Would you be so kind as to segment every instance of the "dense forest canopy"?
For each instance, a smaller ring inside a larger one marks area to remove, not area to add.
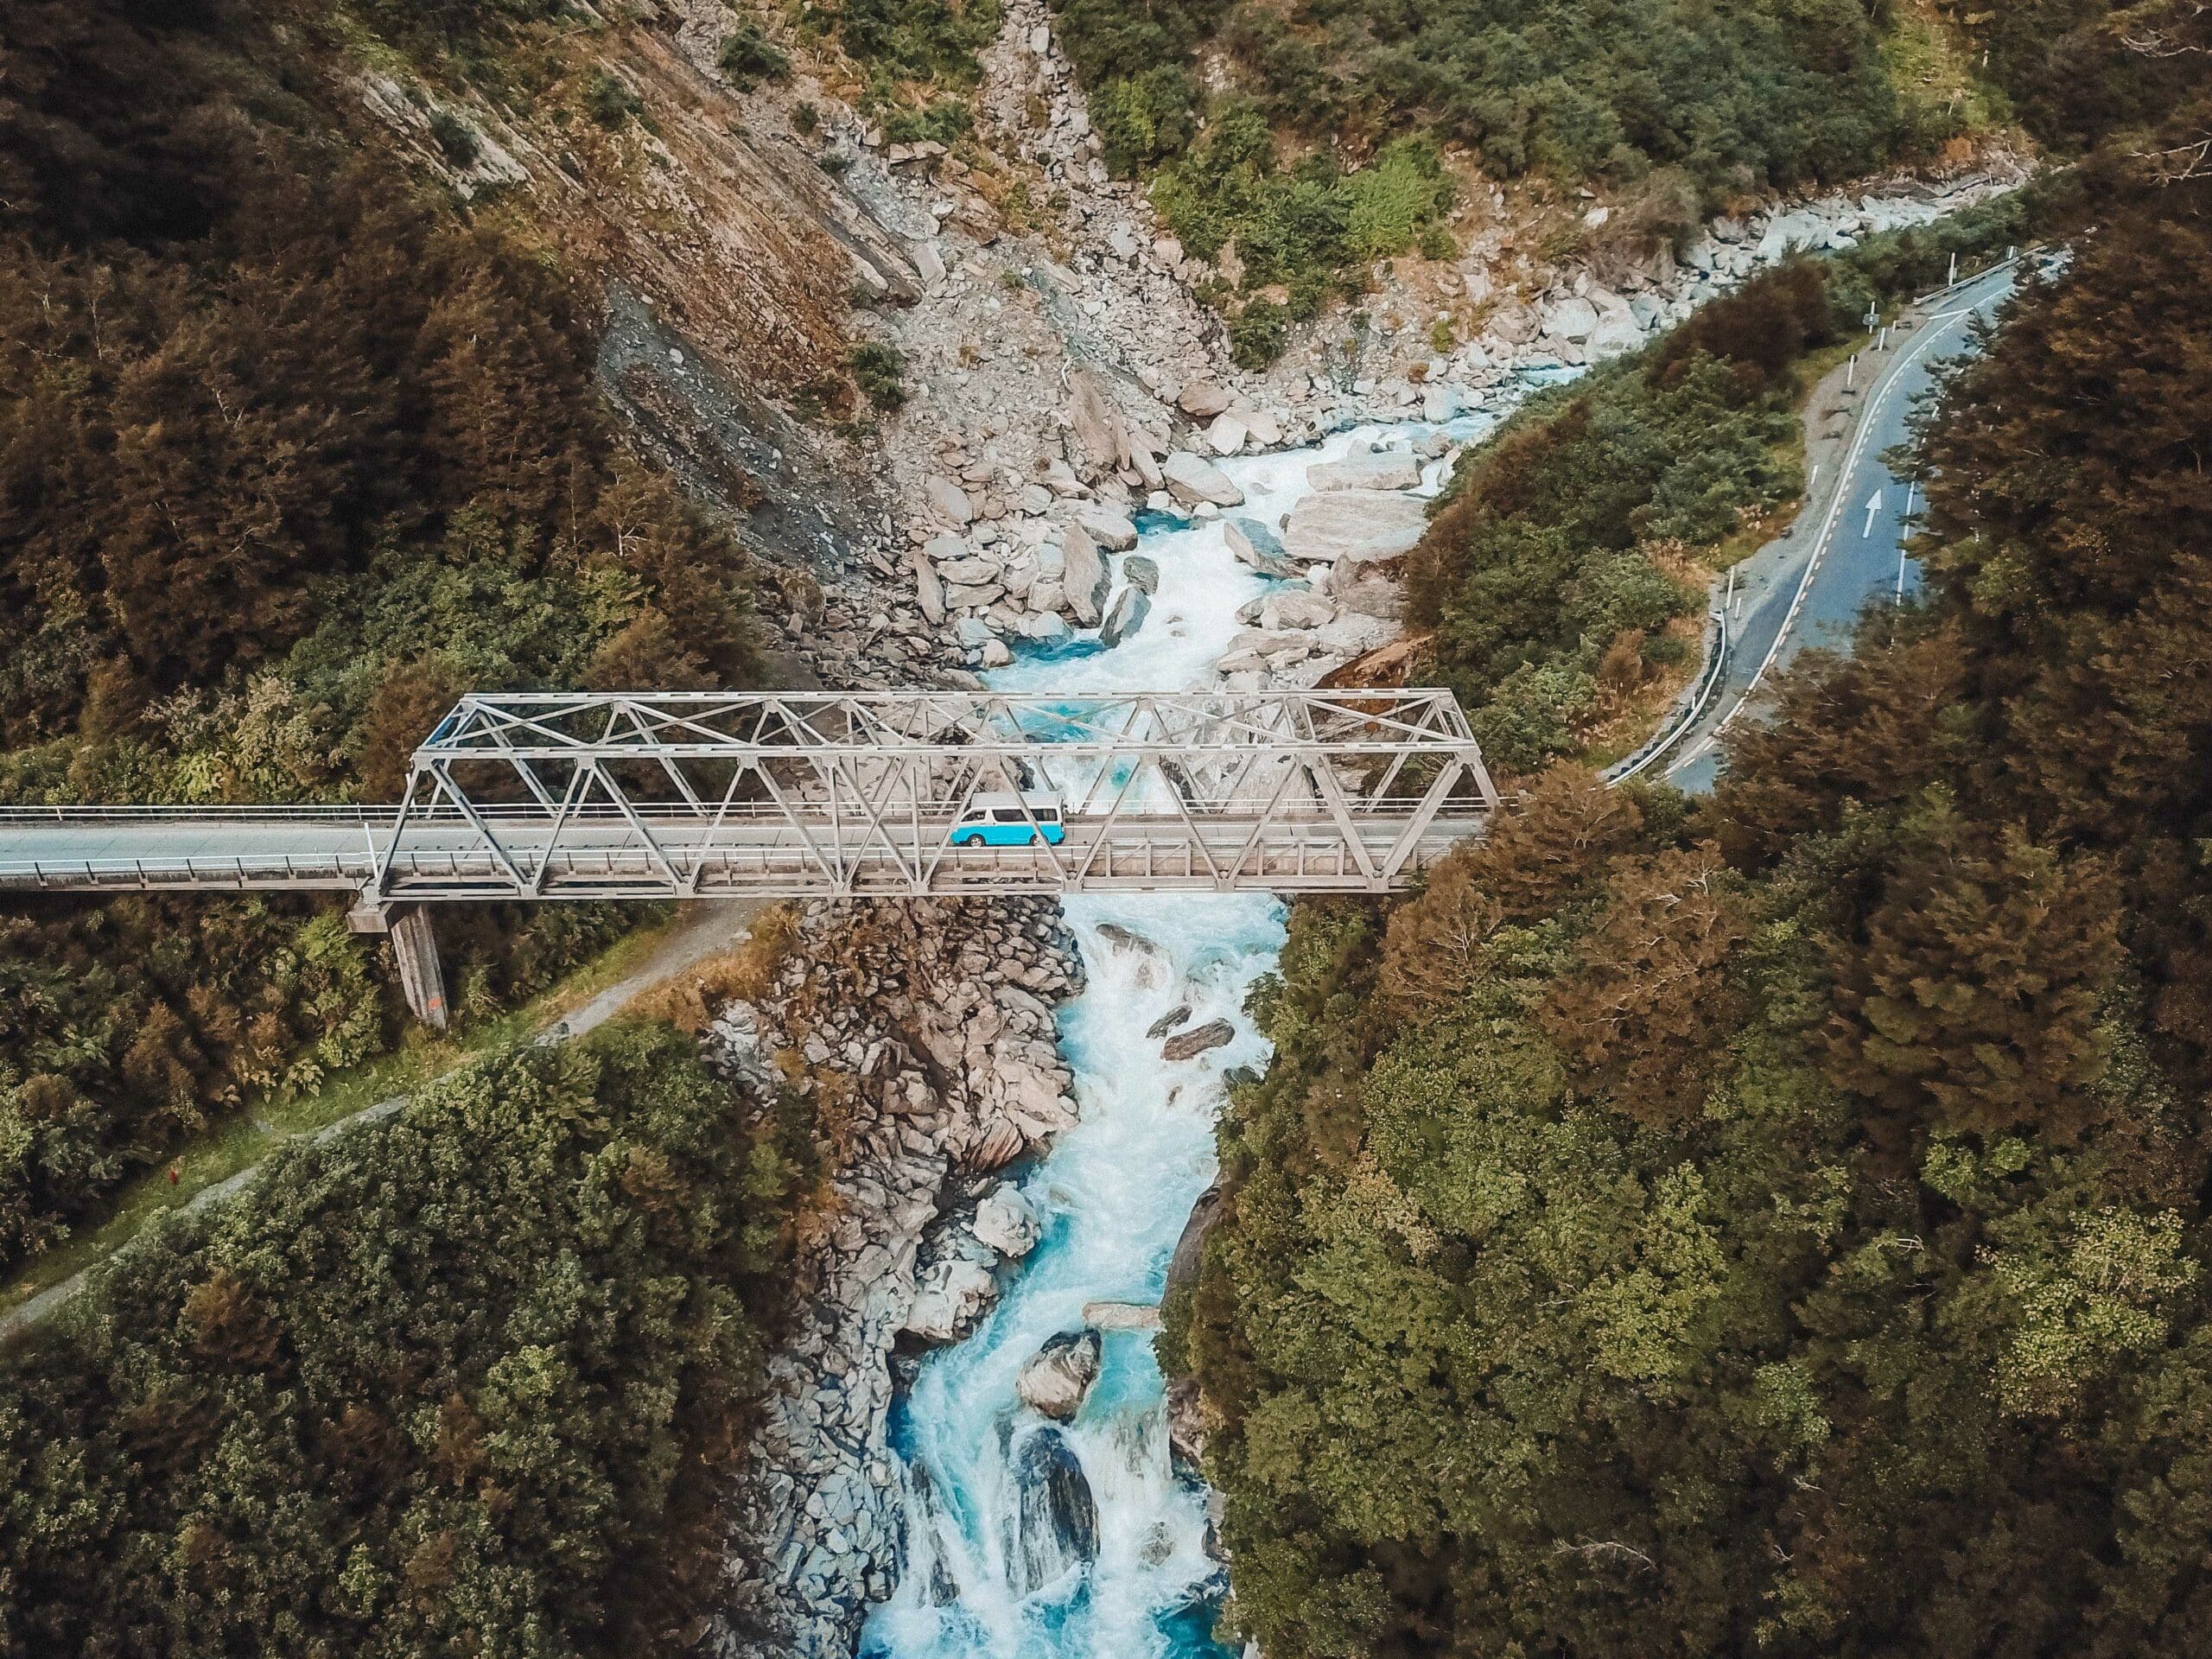
[[[1960,95],[1890,62],[1904,34],[1940,56],[1924,20],[1872,12],[1858,0],[1453,0],[1440,5],[1372,0],[1300,0],[1286,7],[1246,0],[1054,0],[1058,34],[1085,84],[1106,162],[1117,172],[1148,175],[1153,203],[1185,247],[1205,259],[1232,247],[1240,262],[1220,285],[1237,361],[1257,368],[1281,353],[1287,322],[1312,317],[1332,291],[1357,289],[1367,264],[1408,251],[1449,257],[1450,183],[1438,175],[1440,146],[1461,145],[1491,178],[1538,177],[1551,188],[1599,184],[1621,194],[1630,219],[1690,221],[1696,210],[1762,188],[1794,188],[1863,175],[1900,156],[1929,154],[1968,130],[1974,118]]]
[[[2008,323],[1926,417],[1930,594],[1923,608],[1790,674],[1771,719],[1737,737],[1709,804],[1550,770],[1483,846],[1462,849],[1403,907],[1301,906],[1281,975],[1258,1004],[1278,1058],[1236,1102],[1222,1134],[1228,1205],[1195,1288],[1170,1310],[1169,1356],[1196,1367],[1211,1430],[1208,1466],[1226,1493],[1236,1621],[1274,1656],[1526,1655],[2034,1656],[2202,1652],[2212,1640],[2203,1543],[2212,1508],[2212,491],[2202,454],[2212,413],[2212,176],[2175,163],[2212,128],[2202,80],[2158,130],[2121,136],[2083,168],[2097,220],[2063,276],[2025,290]],[[2162,13],[2207,48],[2202,12]]]
[[[18,801],[395,798],[410,750],[466,687],[746,684],[753,670],[743,558],[735,539],[626,449],[593,377],[596,301],[500,213],[432,198],[404,176],[380,137],[354,132],[336,64],[321,59],[329,8],[234,1],[20,0],[0,14],[0,798]],[[98,1217],[118,1185],[264,1091],[296,1094],[389,1046],[403,1020],[372,945],[306,901],[133,900],[106,906],[41,901],[0,927],[0,1273]],[[616,912],[547,908],[451,917],[442,925],[459,1007],[476,1015],[544,985],[615,937]],[[379,2],[367,15],[412,51],[492,64],[500,41],[550,8]]]
[[[690,1041],[664,1027],[613,1028],[582,1045],[509,1050],[441,1081],[392,1118],[283,1156],[240,1201],[173,1221],[101,1278],[99,1313],[16,1360],[0,1383],[0,1655],[111,1659],[279,1652],[305,1659],[446,1654],[676,1656],[696,1642],[721,1567],[721,1505],[756,1392],[798,1140],[702,1070]]]
[[[436,704],[463,685],[587,683],[652,669],[664,684],[741,683],[750,667],[741,555],[730,537],[624,453],[592,378],[592,302],[507,232],[415,197],[385,161],[352,158],[346,134],[314,100],[319,71],[294,59],[255,12],[219,0],[189,10],[32,3],[11,8],[0,132],[0,735],[18,751],[5,770],[15,792],[226,799],[392,788],[396,761]]]

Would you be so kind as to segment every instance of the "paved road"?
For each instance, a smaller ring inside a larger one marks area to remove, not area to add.
[[[1844,646],[1866,607],[1918,590],[1919,568],[1903,553],[1910,507],[1921,505],[1916,480],[1896,476],[1883,457],[1910,437],[1908,421],[1918,396],[1936,382],[1944,363],[1970,346],[1973,319],[1989,317],[2015,289],[2013,270],[2006,266],[1905,313],[1891,333],[1891,349],[1860,359],[1858,391],[1842,395],[1826,385],[1815,394],[1815,421],[1827,425],[1823,411],[1839,401],[1853,410],[1839,469],[1829,461],[1791,529],[1739,566],[1738,602],[1731,607],[1732,655],[1726,681],[1711,715],[1680,745],[1666,772],[1669,782],[1696,793],[1711,788],[1720,756],[1714,740],[1729,722],[1755,709],[1769,678],[1807,645]]]

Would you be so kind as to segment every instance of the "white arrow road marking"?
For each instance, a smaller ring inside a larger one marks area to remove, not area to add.
[[[1882,502],[1881,491],[1878,488],[1872,495],[1866,505],[1866,518],[1862,532],[1862,539],[1870,537],[1875,518]]]

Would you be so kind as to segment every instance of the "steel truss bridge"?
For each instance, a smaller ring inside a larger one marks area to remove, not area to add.
[[[1400,887],[1456,841],[1481,832],[1498,798],[1463,714],[1448,691],[1392,690],[1059,696],[977,693],[481,695],[464,698],[416,753],[405,799],[393,807],[80,807],[0,809],[0,890],[334,890],[355,892],[370,906],[464,900],[908,896],[1137,890],[1384,892]],[[951,829],[979,795],[1044,795],[1059,802],[1065,840],[1016,846],[951,846]]]
[[[457,901],[761,897],[884,898],[1083,891],[1387,892],[1401,887],[1457,841],[1482,833],[1498,798],[1463,714],[1448,691],[1386,690],[1050,696],[980,693],[485,695],[465,697],[416,752],[404,799],[387,807],[116,806],[0,808],[0,892],[340,891],[358,897],[349,918],[361,931],[389,933],[409,1005],[433,1026],[446,1024],[444,984],[425,905]],[[982,797],[1015,808],[1021,845],[953,845],[954,826]],[[1056,807],[1062,840],[1041,833]]]

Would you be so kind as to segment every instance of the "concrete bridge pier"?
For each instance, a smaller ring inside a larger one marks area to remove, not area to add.
[[[348,925],[355,932],[386,934],[394,957],[407,1006],[418,1020],[439,1031],[448,1028],[448,1014],[442,970],[428,906],[421,905],[390,906],[365,896],[348,913]]]

